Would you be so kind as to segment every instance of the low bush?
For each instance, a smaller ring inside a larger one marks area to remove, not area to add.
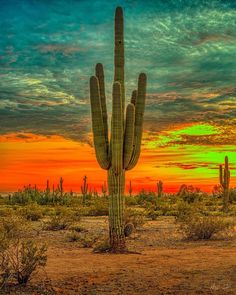
[[[211,238],[216,234],[220,232],[225,231],[233,227],[235,225],[231,222],[227,221],[223,218],[222,217],[204,216],[194,215],[181,220],[180,224],[180,228],[188,239],[195,240],[207,240]]]
[[[109,239],[107,238],[102,240],[101,240],[95,244],[94,249],[93,247],[93,252],[96,253],[105,253],[110,252],[111,248],[110,246]]]
[[[0,269],[1,287],[5,286],[5,285],[11,281],[17,281],[19,285],[26,285],[32,276],[40,268],[45,266],[47,261],[47,257],[46,253],[47,249],[44,244],[37,245],[34,241],[30,240],[24,241],[18,240],[13,243],[10,243],[7,248],[0,252]]]
[[[54,214],[50,216],[49,220],[44,224],[44,229],[49,230],[55,231],[60,230],[68,229],[69,227],[73,226],[74,223],[80,221],[80,217],[81,218],[77,211],[74,211],[70,208],[59,206],[60,207],[56,207],[54,211]]]
[[[28,220],[32,221],[36,221],[40,220],[43,216],[43,212],[41,208],[41,207],[36,204],[30,204],[30,205],[23,207],[19,210],[19,213]]]
[[[76,242],[81,246],[79,247],[86,248],[91,248],[95,243],[98,239],[99,238],[88,233],[80,233],[73,231],[67,235],[67,238],[69,242]]]
[[[135,229],[136,228],[142,226],[145,222],[145,216],[144,211],[135,209],[128,208],[125,212],[125,224],[132,223]]]
[[[24,237],[27,233],[29,228],[29,224],[23,217],[16,215],[9,215],[11,216],[1,218],[0,221],[0,233],[8,239],[8,240],[11,239]]]
[[[54,231],[62,230],[66,229],[70,227],[72,223],[72,220],[70,218],[63,216],[59,215],[55,215],[51,217],[50,218],[46,223],[45,221],[44,228],[45,230],[49,230]]]
[[[31,239],[30,241],[29,237],[33,234],[30,229],[30,225],[24,217],[17,215],[10,215],[12,216],[1,218],[0,221],[0,273],[1,287],[5,286],[10,282],[17,281],[21,285],[25,285],[38,268],[45,266],[47,258],[46,253],[46,247],[43,243],[38,245]]]
[[[149,211],[148,209],[146,216],[152,220],[158,220],[156,219],[160,216],[162,216],[162,212],[161,211],[153,210],[155,209],[150,209]]]

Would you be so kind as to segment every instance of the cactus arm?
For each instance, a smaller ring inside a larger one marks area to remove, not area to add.
[[[111,138],[111,140],[112,168],[115,174],[120,174],[123,169],[123,113],[122,108],[121,91],[121,87],[120,82],[114,82],[113,85],[113,92],[112,113]]]
[[[134,106],[136,104],[137,94],[137,90],[134,90],[132,93],[131,100],[131,102]]]
[[[124,158],[123,165],[125,169],[128,165],[130,161],[132,155],[133,149],[134,131],[135,113],[135,108],[133,104],[128,104],[126,111],[125,133],[124,136]]]
[[[140,154],[143,124],[143,118],[145,105],[146,91],[146,76],[143,72],[139,75],[137,99],[135,106],[135,125],[134,140],[134,144],[133,153],[129,164],[125,170],[129,170],[133,168],[137,163]]]
[[[123,113],[124,111],[125,99],[124,78],[124,34],[123,15],[123,11],[121,7],[117,7],[116,9],[115,16],[115,40],[114,59],[115,71],[114,75],[114,79],[115,83],[116,81],[120,82],[121,86],[122,107]]]
[[[100,97],[102,113],[104,130],[105,138],[107,144],[107,148],[109,146],[108,137],[108,120],[106,103],[105,88],[104,77],[104,73],[103,66],[101,63],[97,63],[95,71],[96,71],[96,76],[98,80],[99,84]]]
[[[90,79],[90,99],[91,105],[92,121],[92,125],[95,150],[97,160],[101,168],[108,170],[110,166],[110,162],[108,158],[108,146],[106,142],[104,130],[103,119],[101,104],[99,92],[99,85],[97,77],[93,76]]]

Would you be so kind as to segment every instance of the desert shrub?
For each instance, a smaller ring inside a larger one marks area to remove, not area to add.
[[[12,208],[4,207],[2,208],[0,208],[0,217],[5,217],[9,216],[13,214],[13,209]]]
[[[208,211],[206,206],[202,203],[201,202],[197,202],[193,204],[190,204],[183,201],[179,201],[176,208],[176,220],[179,221],[186,219],[188,216],[199,215],[203,215],[207,216],[208,215]]]
[[[40,205],[66,205],[70,204],[72,200],[72,196],[68,193],[60,192],[58,189],[53,192],[40,190],[36,187],[32,187],[29,185],[30,186],[25,186],[23,189],[16,192],[9,196],[8,203],[12,205],[16,204],[25,205],[29,204],[30,203],[36,203]]]
[[[70,218],[60,215],[55,215],[51,217],[50,218],[44,225],[44,229],[54,231],[63,230],[69,228],[70,225],[71,227],[72,221]]]
[[[0,223],[0,273],[1,285],[4,286],[10,281],[15,280],[20,284],[26,284],[31,276],[35,272],[37,268],[45,265],[46,261],[46,254],[45,256],[46,249],[46,245],[37,245],[33,240],[29,240],[29,238],[32,234],[30,231],[30,225],[24,217],[17,215],[12,215],[8,217],[1,218]]]
[[[105,253],[110,252],[111,248],[110,245],[109,240],[110,239],[106,238],[105,239],[98,241],[95,245],[93,249],[93,252],[96,253]]]
[[[94,245],[98,238],[98,237],[95,236],[88,233],[80,233],[73,231],[67,235],[67,238],[69,242],[76,242],[81,246],[79,247],[86,248],[90,248]]]
[[[20,209],[19,212],[20,214],[28,220],[32,221],[36,221],[40,220],[43,216],[43,212],[41,208],[37,204],[33,203]]]
[[[136,228],[142,226],[145,222],[145,215],[143,211],[135,209],[128,208],[125,212],[125,224],[132,223],[135,229]]]
[[[5,286],[9,281],[15,280],[21,285],[26,285],[32,276],[40,267],[44,267],[46,265],[47,257],[46,253],[47,249],[44,244],[37,245],[34,241],[30,240],[24,241],[18,240],[13,243],[10,243],[7,248],[0,252],[0,269],[1,287]]]
[[[99,207],[91,206],[93,207],[89,208],[88,212],[88,216],[108,216],[108,207],[106,208],[107,207],[103,207],[97,208]]]
[[[230,191],[229,198],[231,203],[236,203],[236,188],[232,188],[234,189],[230,189]]]
[[[80,219],[80,215],[75,211],[74,211],[70,208],[59,206],[60,207],[56,207],[54,211],[54,215],[52,215],[48,218],[50,219],[44,223],[44,229],[49,230],[55,231],[60,230],[68,229],[69,227],[73,226],[74,223],[79,221]]]
[[[143,206],[146,207],[156,203],[157,197],[154,193],[155,192],[147,192],[144,190],[143,190],[135,197],[137,198],[137,202],[138,204]]]
[[[225,220],[225,219],[221,217],[205,216],[194,215],[181,220],[180,225],[181,229],[188,239],[194,240],[209,239],[214,235],[218,233],[226,230],[232,227],[233,223]]]
[[[24,236],[25,236],[28,231],[26,230],[29,228],[29,224],[27,222],[23,217],[16,215],[11,215],[7,217],[5,217],[0,219],[0,233],[8,239],[20,238]]]
[[[75,225],[75,226],[70,227],[70,230],[74,231],[78,233],[82,232],[86,232],[87,230],[83,227],[79,225]]]
[[[125,198],[125,202],[127,206],[134,206],[138,204],[138,200],[136,199],[139,199],[135,196],[127,196],[126,194]]]
[[[81,238],[79,233],[75,231],[73,231],[67,234],[67,240],[70,242],[76,242],[80,241],[80,237]]]
[[[146,216],[152,220],[157,220],[158,217],[162,215],[162,212],[160,211],[158,211],[154,209],[149,209],[147,212]]]
[[[182,201],[177,204],[176,216],[176,220],[179,221],[183,220],[190,216],[190,215],[193,214],[193,210],[194,211],[192,206],[188,203]]]
[[[196,202],[202,201],[203,199],[203,194],[199,188],[196,188],[191,185],[188,185],[182,184],[177,194],[177,196],[181,197],[183,201],[184,201],[190,204]]]

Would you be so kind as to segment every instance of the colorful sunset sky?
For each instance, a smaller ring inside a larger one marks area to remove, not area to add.
[[[111,114],[111,88],[113,77],[113,43],[114,11],[117,5],[124,7],[125,23],[126,101],[128,101],[132,91],[136,87],[138,73],[145,72],[148,77],[147,94],[142,151],[138,165],[127,173],[127,182],[132,179],[134,192],[142,188],[156,190],[156,181],[162,179],[165,192],[177,191],[181,184],[191,184],[207,191],[211,191],[213,186],[218,183],[218,168],[227,154],[229,158],[231,173],[231,186],[236,187],[236,1],[210,0],[167,0],[88,1],[77,0],[0,0],[0,181],[0,192],[15,191],[27,184],[36,184],[41,188],[45,187],[46,180],[56,184],[62,175],[66,189],[79,192],[83,176],[87,174],[90,187],[99,189],[106,179],[106,171],[102,170],[96,162],[91,129],[89,94],[89,78],[94,72],[94,67],[97,62],[102,62],[105,70],[108,109]]]

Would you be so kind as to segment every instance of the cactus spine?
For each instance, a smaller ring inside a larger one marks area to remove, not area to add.
[[[115,40],[114,59],[115,69],[112,96],[112,110],[111,131],[110,142],[108,136],[108,131],[107,114],[105,90],[103,64],[97,63],[95,71],[96,75],[90,78],[90,94],[93,134],[96,157],[100,166],[108,171],[109,205],[109,234],[111,251],[116,252],[121,252],[125,250],[124,219],[124,201],[125,171],[133,168],[136,164],[140,154],[142,134],[146,92],[146,74],[140,73],[138,81],[138,89],[133,91],[131,100],[126,109],[126,116],[124,116],[125,102],[124,63],[124,40],[123,11],[121,7],[117,7],[115,14]]]
[[[228,157],[226,156],[225,155],[225,159],[224,170],[221,164],[219,167],[219,179],[221,186],[223,190],[223,211],[228,211],[229,203],[229,192],[230,174],[228,161]]]
[[[88,195],[88,186],[87,181],[87,177],[86,174],[83,178],[83,185],[81,186],[81,190],[83,197],[83,204],[85,204],[87,193]]]

